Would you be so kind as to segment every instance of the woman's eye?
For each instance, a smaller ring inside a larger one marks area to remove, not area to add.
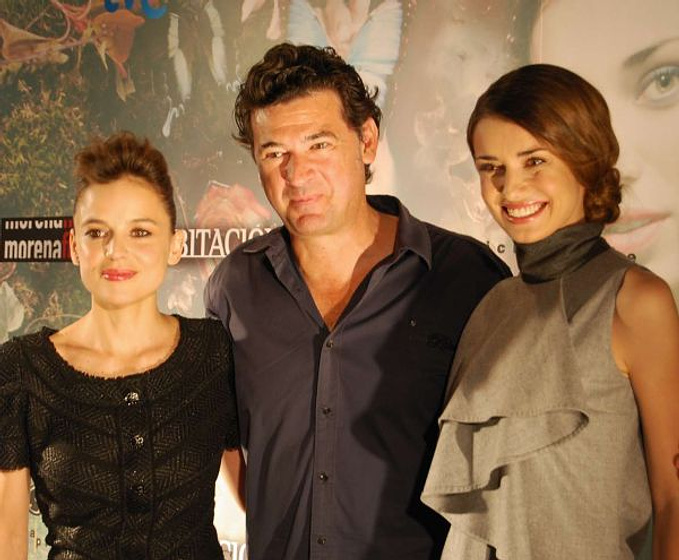
[[[139,228],[135,228],[137,229],[132,230],[132,236],[135,237],[145,237],[150,235],[150,232],[147,230]]]
[[[85,235],[86,237],[97,238],[104,237],[105,233],[102,229],[93,228],[85,231]]]
[[[657,68],[649,72],[640,80],[639,87],[639,92],[636,99],[638,103],[644,104],[654,107],[663,107],[672,105],[679,100],[679,66],[671,65],[665,65]]]
[[[539,157],[532,157],[527,160],[526,164],[528,167],[532,167],[540,165],[546,162],[545,161],[544,159]]]

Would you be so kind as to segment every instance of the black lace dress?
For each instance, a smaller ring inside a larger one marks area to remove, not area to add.
[[[230,339],[218,321],[180,318],[180,339],[177,347],[164,363],[146,372],[118,378],[104,378],[87,375],[70,367],[58,354],[48,337],[55,331],[46,328],[37,333],[14,339],[0,347],[0,469],[7,471],[29,466],[35,484],[37,500],[48,531],[47,542],[51,547],[49,558],[63,560],[129,560],[144,559],[221,560],[223,556],[213,524],[214,488],[223,449],[238,447],[238,436]]]

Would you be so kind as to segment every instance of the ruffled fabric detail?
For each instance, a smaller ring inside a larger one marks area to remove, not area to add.
[[[474,348],[474,354],[459,351],[453,366],[453,378],[458,382],[440,419],[439,441],[422,495],[423,502],[439,512],[473,540],[457,545],[456,558],[485,560],[484,548],[477,541],[504,548],[504,536],[497,534],[494,522],[482,514],[491,506],[486,502],[487,493],[503,493],[503,479],[508,467],[550,450],[583,432],[589,423],[586,396],[564,316],[559,289],[547,284],[534,285],[531,300],[519,293],[522,288],[520,279],[511,279],[501,283],[488,294],[474,313],[459,344],[462,349]],[[509,302],[520,302],[521,311],[498,314],[498,309]],[[450,539],[462,539],[452,528]]]
[[[439,474],[430,478],[424,493],[463,493],[481,489],[495,489],[499,486],[503,467],[530,457],[577,434],[588,423],[588,415],[583,411],[572,409],[568,410],[550,410],[523,417],[516,416],[494,417],[478,423],[461,422],[457,418],[441,419],[441,439],[455,442],[455,444],[438,450],[433,463]],[[455,511],[454,504],[449,503],[444,510]]]
[[[475,312],[461,341],[460,348],[466,348],[465,340],[474,340],[475,354],[471,356],[459,353],[452,370],[459,382],[440,418],[441,435],[424,494],[457,493],[492,487],[497,483],[502,467],[527,458],[574,435],[587,425],[586,407],[587,400],[562,312],[558,291],[537,285],[535,300],[522,303],[523,308],[533,305],[534,309],[522,310],[521,317],[540,317],[541,326],[538,338],[534,327],[513,324],[511,316],[498,320],[497,308],[509,301],[517,301],[517,282],[508,281],[492,291]],[[513,333],[511,343],[502,344],[507,338],[507,329]]]

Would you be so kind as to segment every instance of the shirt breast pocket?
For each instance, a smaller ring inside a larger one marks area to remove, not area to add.
[[[409,339],[409,357],[411,366],[425,378],[430,377],[437,379],[447,379],[457,345],[457,338],[436,328],[436,325],[420,322],[413,320],[410,325],[411,329]]]

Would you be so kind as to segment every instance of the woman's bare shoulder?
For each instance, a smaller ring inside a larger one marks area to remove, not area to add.
[[[655,323],[659,321],[677,319],[677,308],[671,291],[668,285],[663,279],[646,269],[634,265],[627,271],[616,300],[616,313],[625,324],[631,325],[635,323],[650,321]]]

